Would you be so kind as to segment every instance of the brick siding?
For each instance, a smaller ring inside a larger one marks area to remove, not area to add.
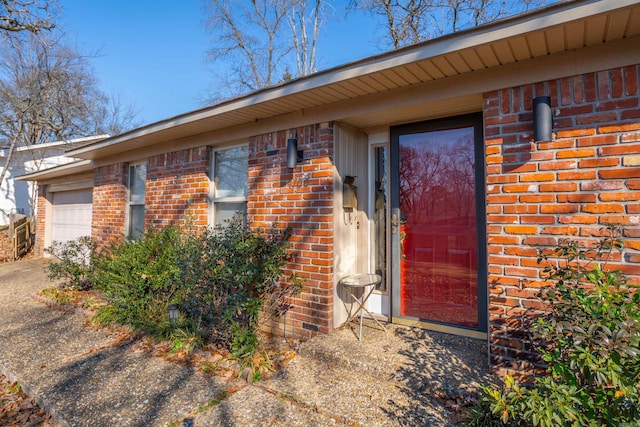
[[[266,327],[275,334],[307,338],[319,333],[327,333],[332,330],[333,284],[333,162],[333,127],[328,124],[303,127],[296,130],[300,149],[304,151],[305,160],[293,170],[286,168],[286,141],[290,132],[284,131],[253,137],[250,142],[247,215],[249,223],[256,228],[269,228],[274,222],[293,229],[292,250],[297,256],[287,268],[287,275],[295,273],[304,281],[303,293],[296,297],[292,309],[284,319],[275,319]],[[209,222],[209,169],[211,161],[211,148],[199,147],[150,157],[147,162],[147,177],[145,193],[145,227],[162,227],[170,224],[206,226]],[[127,164],[116,164],[97,168],[95,178],[92,233],[101,245],[124,236],[126,223]]]
[[[539,249],[553,247],[563,238],[572,238],[591,245],[601,233],[600,229],[606,222],[624,224],[626,250],[622,256],[616,255],[609,261],[609,268],[618,269],[629,275],[630,282],[640,284],[640,191],[640,109],[638,87],[638,65],[496,91],[484,94],[484,107],[487,185],[487,213],[490,357],[498,372],[515,374],[532,372],[539,368],[539,361],[527,340],[526,318],[542,308],[536,298],[539,288],[544,285],[537,259]],[[550,141],[533,143],[532,98],[550,95],[554,119],[554,138]]]
[[[35,231],[35,239],[33,251],[36,256],[40,257],[44,255],[45,243],[46,216],[52,214],[51,212],[47,212],[46,187],[45,185],[38,185],[36,217]]]
[[[172,225],[208,226],[209,214],[208,200],[210,184],[209,176],[210,150],[207,146],[153,156],[149,159],[147,165],[147,178],[145,192],[145,227],[154,227]]]
[[[270,325],[271,332],[307,338],[319,333],[332,332],[333,281],[333,127],[330,123],[296,129],[299,149],[304,151],[304,160],[293,171],[286,167],[286,145],[291,131],[283,131],[257,136],[250,140],[248,195],[248,221],[255,227],[270,227],[273,223],[292,228],[292,249],[297,256],[287,269],[287,274],[296,273],[304,282],[303,292],[295,299],[293,308],[284,320]]]
[[[625,225],[625,253],[611,258],[609,266],[626,272],[632,283],[640,284],[640,136],[639,70],[637,65],[484,93],[484,113],[488,258],[490,359],[500,373],[522,374],[536,370],[541,366],[527,339],[526,322],[532,313],[543,308],[535,297],[543,283],[537,259],[539,250],[555,246],[563,238],[574,238],[591,245],[600,234],[600,227],[609,221]],[[268,228],[274,223],[293,228],[292,249],[296,256],[287,269],[287,273],[295,273],[304,280],[304,289],[285,319],[268,324],[271,332],[305,338],[332,331],[334,242],[333,217],[334,143],[333,124],[325,123],[250,137],[247,208],[248,220],[254,227]],[[200,147],[149,157],[147,165],[145,226],[160,226],[184,222],[185,217],[197,225],[208,224],[210,147]],[[102,245],[125,235],[127,163],[96,167],[93,200],[92,236]],[[542,95],[549,95],[554,113],[554,136],[551,141],[533,142],[532,99]],[[305,159],[293,171],[286,167],[287,139],[294,131]],[[38,236],[44,236],[44,209],[38,209]],[[42,187],[38,206],[45,206]]]
[[[97,167],[95,171],[93,194],[92,227],[92,236],[100,247],[122,238],[125,234],[127,199],[126,201],[127,191],[126,185],[127,179],[127,169],[128,165],[124,163],[118,163],[110,165]]]

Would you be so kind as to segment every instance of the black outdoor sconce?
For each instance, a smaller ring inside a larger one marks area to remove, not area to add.
[[[295,168],[299,162],[303,160],[303,150],[298,150],[298,142],[295,135],[287,140],[287,155],[286,159],[288,168],[291,169]]]
[[[534,142],[545,141],[550,141],[552,138],[552,131],[553,119],[551,107],[551,98],[548,96],[541,96],[533,99],[533,114],[534,136]]]

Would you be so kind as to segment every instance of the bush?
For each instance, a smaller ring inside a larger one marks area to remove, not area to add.
[[[254,354],[258,344],[257,331],[270,314],[280,315],[288,309],[288,297],[300,291],[301,285],[295,275],[290,276],[288,285],[281,284],[280,279],[290,258],[288,240],[291,231],[279,229],[275,226],[266,234],[248,228],[239,217],[220,226],[197,233],[183,232],[172,226],[157,230],[149,230],[137,240],[127,240],[113,246],[100,257],[96,270],[99,287],[109,304],[97,313],[96,320],[102,323],[115,322],[128,325],[157,337],[183,341],[177,334],[192,337],[191,342],[214,343],[231,350],[232,354],[239,358]],[[176,325],[170,324],[168,318],[168,304],[178,304],[181,317]]]
[[[179,301],[183,285],[179,282],[178,253],[181,237],[177,228],[170,226],[159,230],[149,230],[142,236],[135,240],[127,239],[113,245],[105,251],[96,263],[96,275],[98,289],[102,291],[109,306],[103,308],[97,313],[96,320],[104,323],[115,322],[127,325],[157,337],[170,338],[171,328],[168,318],[168,305]]]
[[[614,250],[622,251],[620,227],[609,226],[605,229],[607,234],[595,249],[584,248],[577,241],[563,241],[551,254],[562,259],[553,261],[547,256],[540,257],[540,261],[547,261],[545,272],[552,285],[541,290],[540,299],[548,304],[549,311],[537,319],[533,326],[532,338],[548,366],[548,376],[536,378],[534,383],[525,387],[508,376],[502,389],[485,388],[479,404],[472,412],[468,426],[493,425],[524,426],[637,426],[640,422],[640,295],[634,287],[628,285],[623,275],[616,271],[606,271],[606,262]]]
[[[87,290],[92,288],[95,284],[95,261],[97,253],[97,244],[90,236],[84,236],[74,240],[66,242],[53,241],[51,247],[45,249],[45,252],[56,258],[48,262],[47,267],[49,278],[55,280],[62,279],[64,286],[79,290]]]
[[[237,356],[255,352],[258,340],[256,335],[261,323],[271,315],[280,315],[288,310],[288,296],[301,292],[301,284],[295,275],[290,276],[287,286],[280,281],[286,266],[291,258],[288,241],[291,230],[281,230],[275,225],[266,233],[249,229],[240,218],[236,218],[197,236],[189,236],[180,257],[180,280],[186,285],[182,300],[182,309],[191,321],[207,335],[213,337],[215,342],[231,349],[233,354]]]

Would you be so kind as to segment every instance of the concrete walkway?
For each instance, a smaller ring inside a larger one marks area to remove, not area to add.
[[[361,343],[349,328],[303,343],[289,366],[270,379],[251,385],[238,381],[229,383],[203,373],[192,367],[172,363],[136,350],[131,343],[114,345],[115,339],[107,331],[88,328],[85,315],[53,309],[33,298],[37,291],[51,285],[44,270],[46,262],[42,260],[29,260],[0,265],[0,370],[12,380],[19,381],[27,393],[35,397],[60,426],[311,426],[359,425],[364,426],[456,426],[456,407],[468,401],[468,397],[482,384],[495,379],[487,373],[485,342],[390,325],[386,332],[366,326]]]

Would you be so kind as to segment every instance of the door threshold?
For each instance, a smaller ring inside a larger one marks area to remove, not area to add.
[[[485,332],[447,325],[440,324],[416,319],[400,317],[392,317],[392,323],[407,326],[414,327],[461,336],[478,339],[487,339],[489,335]]]

